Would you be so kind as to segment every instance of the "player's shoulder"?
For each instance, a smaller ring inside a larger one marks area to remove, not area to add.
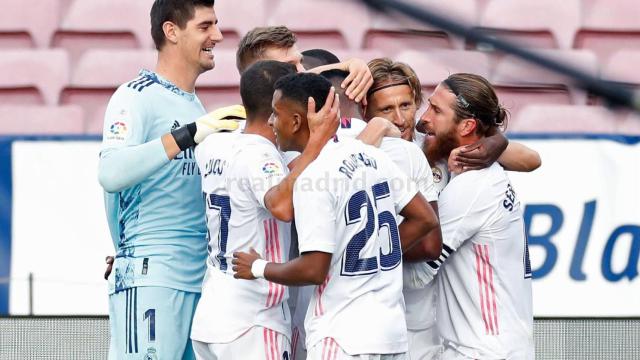
[[[251,134],[245,134],[243,133],[238,136],[234,145],[238,150],[239,155],[248,157],[263,156],[277,156],[278,158],[282,158],[280,153],[272,142],[261,135]]]
[[[445,189],[446,192],[451,193],[456,193],[465,192],[469,193],[473,192],[486,193],[488,188],[498,185],[507,179],[503,168],[496,162],[484,169],[467,171],[457,175],[452,175],[450,180]]]
[[[111,104],[128,106],[135,105],[147,105],[151,100],[150,98],[153,94],[149,91],[142,91],[153,83],[148,83],[144,76],[138,76],[132,80],[121,85],[120,85],[112,95],[110,99]]]
[[[351,166],[354,162],[358,163],[373,164],[375,169],[388,169],[393,162],[389,156],[385,152],[378,148],[356,139],[340,137],[338,141],[333,141],[328,144],[316,161],[310,164],[318,163],[314,168],[319,168],[324,169],[328,167],[338,170],[343,165]]]
[[[135,77],[119,86],[113,96],[119,95],[117,96],[128,97],[134,99],[148,99],[151,95],[152,97],[154,92],[153,90],[158,83],[157,75],[151,71],[142,69]]]
[[[233,132],[222,132],[218,133],[214,133],[207,136],[196,148],[197,149],[199,148],[203,150],[223,150],[228,149],[227,145],[235,143],[238,139],[241,134]]]
[[[366,122],[360,119],[356,118],[342,118],[340,126],[338,131],[349,131],[357,136],[366,126],[367,124]]]
[[[222,159],[230,157],[230,152],[232,149],[232,145],[237,137],[237,133],[215,133],[208,136],[199,144],[195,148],[195,156],[197,161],[203,163],[208,161],[212,158]]]
[[[340,125],[337,130],[338,136],[345,138],[345,137],[352,138],[356,138],[362,131],[366,126],[366,122],[360,119],[356,118],[342,118]]]
[[[384,154],[381,150],[374,146],[366,144],[358,139],[347,137],[339,137],[338,140],[333,140],[327,145],[321,154],[326,161],[340,161],[341,157],[336,155],[347,155],[358,152],[365,152],[375,154]]]
[[[234,148],[232,166],[235,169],[241,174],[251,174],[246,172],[250,167],[255,168],[256,165],[264,170],[266,174],[286,173],[286,164],[282,155],[272,142],[262,136],[253,134],[240,134],[234,143],[227,146]]]
[[[405,152],[405,155],[409,155],[413,157],[426,157],[418,145],[413,142],[404,140],[404,139],[392,137],[384,137],[381,143],[380,148],[384,150],[394,150],[401,151]]]

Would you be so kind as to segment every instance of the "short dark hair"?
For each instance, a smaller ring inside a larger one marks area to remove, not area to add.
[[[257,27],[245,34],[240,41],[236,54],[236,65],[239,73],[243,73],[251,64],[261,59],[266,49],[270,47],[286,48],[290,48],[296,43],[297,39],[293,32],[285,26],[273,26],[269,27]]]
[[[332,70],[327,70],[320,73],[320,75],[324,77],[331,82],[334,86],[341,83],[349,76],[349,72],[343,70],[337,69],[330,69]]]
[[[298,103],[306,109],[308,105],[308,98],[311,97],[315,100],[316,107],[315,111],[319,111],[325,103],[332,84],[325,77],[311,73],[296,73],[284,77],[278,80],[275,85],[275,90],[280,90],[283,97]]]
[[[301,53],[303,55],[302,64],[305,69],[309,69],[324,65],[331,64],[339,63],[340,61],[338,57],[334,54],[326,50],[322,49],[312,49],[310,50],[306,50]]]
[[[341,101],[341,106],[347,104],[342,101],[349,101],[348,97],[343,99],[343,96],[345,96],[346,88],[341,87],[342,82],[349,76],[349,72],[343,70],[337,69],[330,69],[332,70],[327,70],[320,73],[320,75],[329,80],[332,85],[335,89],[336,93],[340,95]]]
[[[153,4],[150,12],[151,30],[151,34],[157,50],[161,50],[165,42],[165,35],[163,29],[163,24],[168,21],[176,24],[179,28],[184,29],[188,21],[192,19],[195,13],[195,8],[200,6],[207,7],[213,7],[216,0],[155,0]]]
[[[264,116],[268,117],[272,110],[271,105],[274,88],[275,83],[281,78],[285,76],[296,72],[296,67],[291,64],[270,60],[264,60],[253,64],[242,74],[240,82],[240,92],[243,104],[247,113],[247,118],[252,119],[258,116]]]

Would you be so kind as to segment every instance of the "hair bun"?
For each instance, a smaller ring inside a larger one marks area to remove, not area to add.
[[[503,107],[500,105],[498,105],[498,108],[496,112],[495,119],[495,125],[500,126],[498,127],[503,127],[503,131],[506,130],[506,125],[508,120],[509,114],[508,110]]]

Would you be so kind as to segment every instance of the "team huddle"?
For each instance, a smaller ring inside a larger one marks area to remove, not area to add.
[[[256,28],[244,35],[236,52],[242,104],[223,107],[207,114],[194,91],[198,75],[214,68],[214,48],[222,39],[212,0],[156,0],[151,10],[151,33],[159,53],[155,71],[142,70],[138,77],[118,88],[107,106],[98,178],[105,191],[105,206],[116,255],[108,260],[109,308],[111,332],[110,359],[534,359],[531,272],[521,204],[504,170],[531,171],[541,164],[536,152],[503,137],[507,116],[490,83],[479,75],[460,73],[444,78],[428,98],[424,114],[417,114],[424,102],[420,82],[411,66],[385,58],[342,61],[325,49],[298,51],[295,35],[284,26]]]

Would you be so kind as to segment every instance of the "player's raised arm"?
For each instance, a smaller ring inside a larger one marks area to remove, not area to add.
[[[158,139],[144,142],[146,136],[145,119],[139,116],[134,106],[120,105],[121,99],[116,92],[109,105],[105,117],[103,148],[100,155],[98,178],[101,185],[108,193],[118,192],[135,185],[150,176],[156,171],[173,159],[181,152],[198,144],[208,135],[220,131],[234,131],[238,126],[236,119],[242,119],[246,117],[243,106],[236,105],[218,109],[197,119],[193,122],[163,135]],[[115,135],[111,129],[114,124],[124,124],[124,135]],[[125,122],[121,121],[123,116],[129,119]]]
[[[373,84],[373,78],[370,70],[367,64],[364,60],[354,58],[339,63],[323,65],[309,70],[314,73],[319,74],[325,71],[336,69],[338,69],[349,72],[349,76],[342,82],[341,86],[345,91],[345,95],[356,102],[366,101],[366,94]]]
[[[311,96],[307,101],[306,115],[309,130],[308,141],[301,154],[296,160],[295,164],[288,175],[277,185],[270,189],[265,196],[264,201],[267,208],[275,217],[282,221],[291,221],[293,217],[293,186],[298,177],[309,164],[316,159],[324,145],[334,136],[339,123],[339,100],[332,87],[322,107],[317,109],[315,100]],[[274,116],[277,122],[277,117],[288,111],[281,108],[280,104],[287,105],[283,101],[283,92],[280,88],[286,86],[285,81],[276,83],[276,91],[274,95]],[[301,118],[301,114],[294,112],[292,118]],[[297,131],[303,124],[298,125]]]
[[[541,159],[538,152],[520,143],[511,141],[504,152],[500,155],[498,161],[506,170],[522,172],[530,172],[537,169],[541,166]]]
[[[499,131],[495,131],[494,135],[487,136],[472,144],[461,147],[452,151],[449,160],[449,165],[450,171],[457,172],[483,169],[489,166],[498,160],[508,146],[508,141],[504,135]]]

